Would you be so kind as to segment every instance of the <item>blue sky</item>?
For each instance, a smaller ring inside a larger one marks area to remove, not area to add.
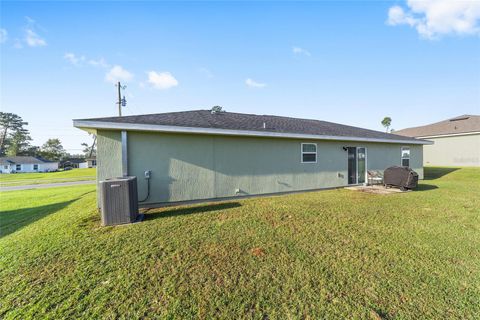
[[[435,5],[446,0],[430,0],[431,6],[419,7],[404,1],[276,3],[192,2],[163,3],[151,2],[114,2],[59,3],[1,2],[0,43],[0,101],[2,111],[18,113],[27,121],[35,144],[40,145],[48,138],[59,137],[69,152],[80,152],[80,143],[89,139],[85,132],[72,128],[72,119],[116,115],[116,89],[111,81],[121,79],[127,86],[125,93],[129,105],[123,111],[125,115],[209,108],[221,104],[227,111],[312,118],[381,130],[380,120],[385,116],[390,116],[396,129],[438,121],[461,114],[480,114],[480,41],[478,25],[480,15],[477,4],[468,3],[436,15]],[[468,9],[476,14],[467,21],[458,21],[459,13]]]

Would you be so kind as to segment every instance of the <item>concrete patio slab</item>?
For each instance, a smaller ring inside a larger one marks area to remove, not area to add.
[[[370,186],[358,186],[348,187],[345,189],[351,190],[369,193],[380,194],[388,194],[403,193],[411,191],[403,191],[397,188],[386,188],[382,185],[374,185]]]

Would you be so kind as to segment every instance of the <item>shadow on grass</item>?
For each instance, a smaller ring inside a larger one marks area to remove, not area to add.
[[[421,184],[418,184],[417,188],[414,189],[414,191],[427,191],[437,189],[439,188],[435,185],[427,184],[419,183]]]
[[[440,178],[457,170],[458,170],[458,168],[440,167],[425,167],[424,170],[424,180],[432,180]]]
[[[47,216],[63,209],[72,203],[78,200],[87,194],[94,191],[90,191],[83,194],[74,199],[67,201],[49,204],[41,206],[27,208],[23,208],[12,210],[0,212],[0,239],[22,228]]]
[[[155,219],[162,218],[177,216],[201,213],[205,213],[213,211],[224,210],[240,207],[242,205],[238,202],[229,202],[225,203],[221,203],[204,205],[200,206],[190,207],[186,207],[171,209],[160,209],[163,211],[149,213],[148,210],[145,216],[145,220],[151,220]]]

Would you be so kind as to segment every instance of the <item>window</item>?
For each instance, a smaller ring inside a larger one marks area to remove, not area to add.
[[[4,165],[4,169],[8,169],[8,165]]]
[[[96,166],[97,165],[96,160],[92,160],[92,166]]]
[[[38,170],[38,164],[34,164],[33,166],[33,170]]]
[[[405,167],[409,167],[410,165],[410,148],[408,147],[402,147],[401,150],[401,165]]]
[[[302,150],[301,148],[302,163],[316,163],[317,161],[317,145],[313,143],[302,143],[301,146]]]
[[[22,165],[18,164],[16,166],[16,171],[21,171],[21,166]]]

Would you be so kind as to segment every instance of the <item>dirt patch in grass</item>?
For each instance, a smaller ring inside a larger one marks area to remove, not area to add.
[[[258,247],[251,249],[251,252],[253,256],[260,257],[265,255],[265,250],[259,247]]]
[[[409,192],[412,190],[407,191],[403,191],[397,188],[387,188],[383,186],[379,185],[375,185],[371,186],[361,186],[349,187],[345,189],[356,191],[368,193],[379,194],[386,195],[404,193]]]

